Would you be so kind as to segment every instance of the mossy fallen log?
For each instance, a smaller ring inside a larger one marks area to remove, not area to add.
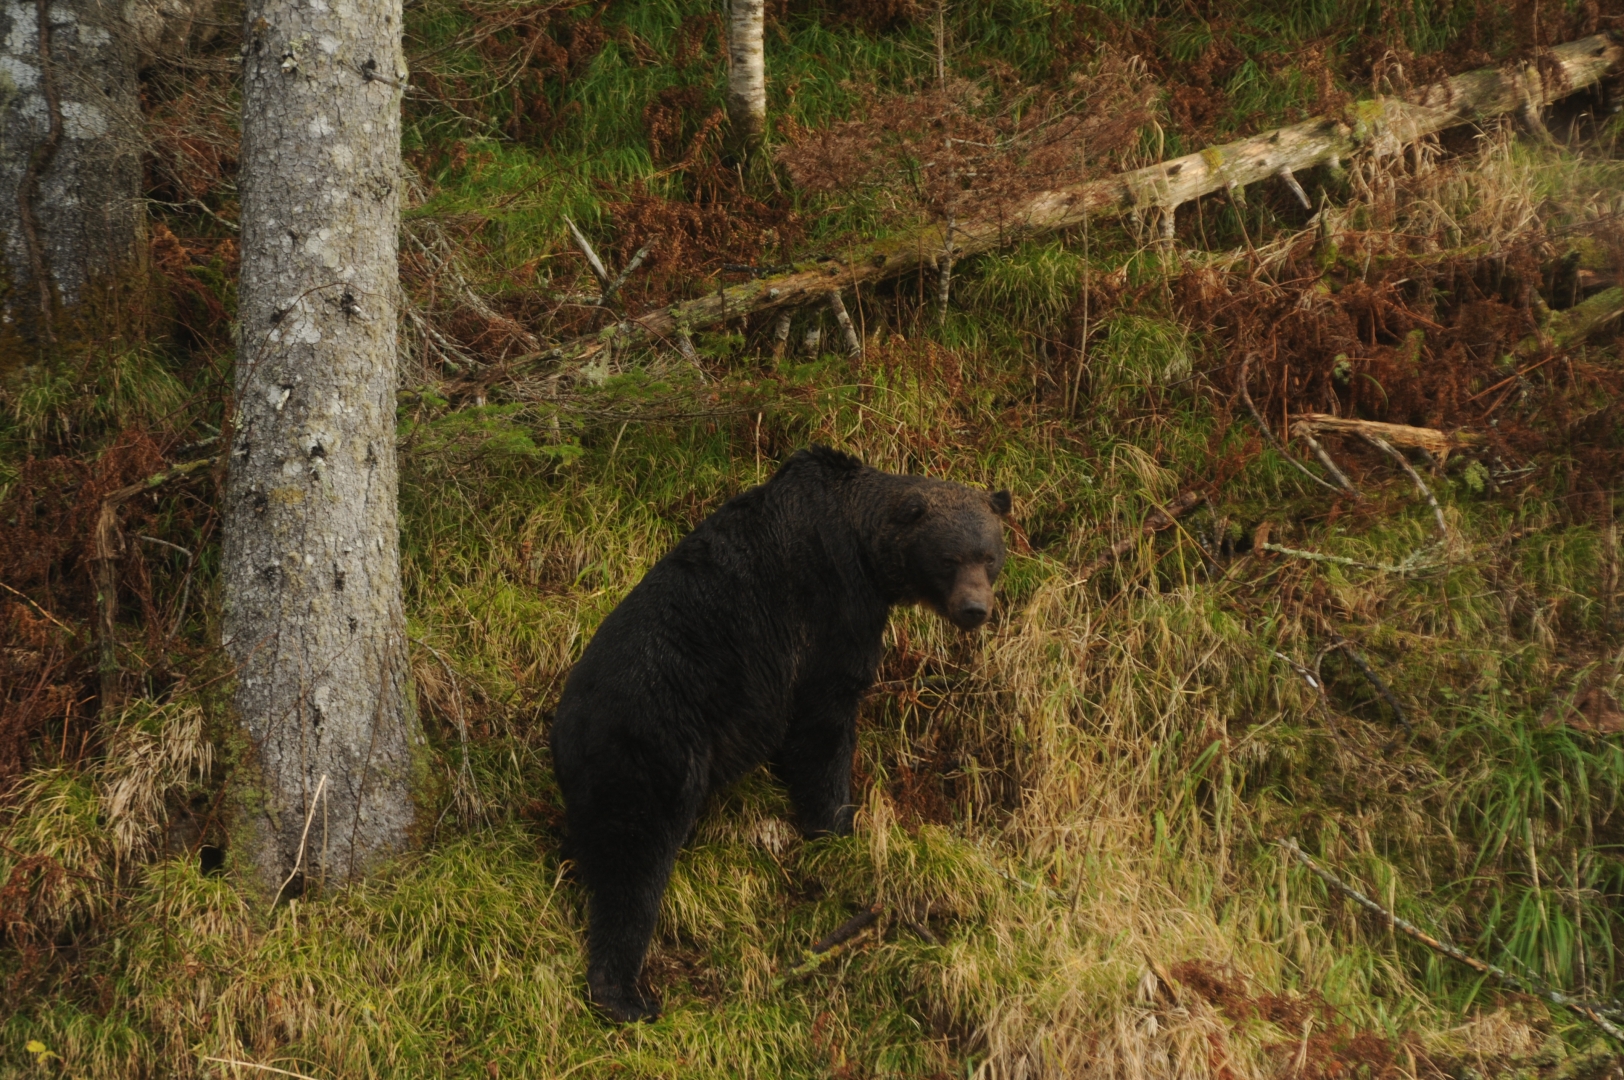
[[[944,253],[954,260],[1014,243],[1023,238],[1133,211],[1168,210],[1217,190],[1236,189],[1278,176],[1291,185],[1293,172],[1337,161],[1362,150],[1388,156],[1423,136],[1472,121],[1528,111],[1598,82],[1624,58],[1624,47],[1604,34],[1553,47],[1544,75],[1535,65],[1478,69],[1435,84],[1408,99],[1386,97],[1354,102],[1342,117],[1320,117],[1126,173],[1034,194],[1009,212],[954,221],[949,252],[944,224],[932,222],[900,236],[799,262],[786,271],[632,316],[589,336],[515,358],[511,363],[585,359],[605,349],[675,338],[694,329],[775,308],[825,302],[829,292],[894,278],[935,266]]]

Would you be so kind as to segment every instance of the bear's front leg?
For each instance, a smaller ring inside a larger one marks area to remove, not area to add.
[[[773,771],[785,784],[794,803],[801,832],[808,837],[851,834],[854,809],[849,788],[854,747],[858,695],[845,693],[816,700],[813,694],[800,694],[784,744],[773,761]]]

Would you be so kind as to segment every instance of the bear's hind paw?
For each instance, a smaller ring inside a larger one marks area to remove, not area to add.
[[[602,1016],[617,1024],[655,1021],[661,1016],[661,1003],[657,997],[637,989],[626,991],[615,988],[599,988],[589,994],[589,1001]]]

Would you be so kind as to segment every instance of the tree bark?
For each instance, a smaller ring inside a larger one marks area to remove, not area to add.
[[[93,300],[110,299],[144,252],[144,209],[142,204],[135,45],[111,0],[8,0],[0,5],[0,248],[8,286],[0,295],[0,319],[26,342],[49,345],[56,339],[59,320]]]
[[[764,138],[766,121],[766,83],[764,63],[764,0],[729,0],[728,54],[729,58],[727,109],[730,121],[734,151],[740,158],[748,158],[759,149]]]
[[[260,791],[244,797],[250,863],[278,895],[297,895],[311,879],[341,885],[407,845],[411,823],[410,758],[416,730],[408,705],[406,642],[398,556],[395,420],[401,90],[405,80],[401,0],[250,0],[245,15],[242,129],[242,259],[235,423],[225,504],[223,642],[238,669],[233,705],[250,741]]]
[[[1169,214],[1181,204],[1219,190],[1243,191],[1246,185],[1338,160],[1364,148],[1384,156],[1423,136],[1478,119],[1519,111],[1529,102],[1544,104],[1601,81],[1624,57],[1624,47],[1602,34],[1550,49],[1551,75],[1545,79],[1534,69],[1480,68],[1424,89],[1413,101],[1387,97],[1355,103],[1342,118],[1322,117],[1126,173],[1034,194],[1008,210],[952,222],[951,257],[955,261],[1039,234],[1079,225],[1090,218],[1159,209]],[[948,225],[934,222],[902,236],[796,264],[793,269],[642,314],[552,349],[514,358],[510,364],[546,359],[574,360],[589,357],[612,344],[621,347],[779,307],[814,303],[828,292],[938,267],[948,242]]]

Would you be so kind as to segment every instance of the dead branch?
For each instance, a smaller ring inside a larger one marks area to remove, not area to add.
[[[1306,430],[1298,433],[1293,429],[1304,441],[1322,464],[1342,488],[1358,498],[1363,497],[1358,489],[1336,464],[1329,454],[1310,432]]]
[[[1251,397],[1247,386],[1250,364],[1256,353],[1248,353],[1242,360],[1237,380],[1240,398],[1267,442],[1285,460],[1315,483],[1334,491],[1337,487],[1314,474],[1289,454],[1274,434],[1270,426],[1256,407]],[[1340,472],[1333,467],[1333,471],[1345,489],[1352,491],[1352,486]]]
[[[101,708],[115,703],[118,696],[118,667],[116,653],[115,625],[118,603],[118,579],[116,561],[123,549],[122,538],[118,530],[118,510],[126,502],[137,495],[215,464],[220,458],[208,457],[181,464],[114,491],[104,499],[99,510],[94,535],[97,566],[97,584],[99,607],[99,662],[101,682]]]
[[[1190,490],[1181,494],[1164,508],[1158,507],[1146,518],[1140,531],[1136,535],[1118,542],[1086,566],[1079,575],[1078,581],[1087,581],[1100,570],[1120,559],[1134,549],[1141,537],[1148,536],[1171,527],[1176,520],[1206,502],[1207,496],[1200,490]]]
[[[1245,185],[1276,177],[1283,166],[1296,171],[1339,161],[1362,149],[1387,157],[1423,136],[1455,126],[1519,111],[1530,101],[1543,105],[1601,81],[1624,55],[1624,47],[1600,33],[1550,50],[1551,70],[1486,68],[1462,74],[1423,90],[1412,99],[1380,98],[1353,103],[1342,117],[1321,117],[1126,173],[1034,194],[1012,212],[952,221],[950,246],[947,222],[929,223],[901,236],[857,248],[848,256],[823,255],[795,264],[790,270],[641,314],[589,336],[515,358],[515,362],[584,359],[612,345],[666,338],[680,326],[695,328],[774,308],[816,302],[830,290],[897,277],[939,264],[949,250],[953,261],[1097,218],[1157,208],[1170,209],[1218,190],[1241,191]]]
[[[1440,535],[1446,542],[1448,538],[1448,528],[1441,508],[1432,492],[1420,475],[1403,455],[1379,435],[1368,432],[1361,432],[1364,439],[1373,446],[1382,451],[1395,461],[1409,476],[1422,496],[1432,509]]]
[[[780,987],[818,968],[823,962],[839,953],[852,940],[875,923],[885,911],[883,902],[875,902],[848,919],[833,931],[817,942],[808,950],[800,964],[781,975],[775,982],[775,986]]]
[[[1408,736],[1413,734],[1413,728],[1402,706],[1393,691],[1375,671],[1364,657],[1351,642],[1339,636],[1334,645],[1349,658],[1395,714],[1396,721]]]
[[[598,282],[600,289],[600,296],[607,294],[612,280],[604,264],[588,239],[570,218],[566,216],[564,220],[579,249],[585,257],[589,268]]]
[[[638,269],[653,249],[652,243],[647,243],[642,246],[614,279],[602,290],[598,302],[599,306],[608,306],[630,275]]]
[[[1478,434],[1462,431],[1448,433],[1435,429],[1339,417],[1327,414],[1312,413],[1301,415],[1291,427],[1291,433],[1306,440],[1315,434],[1374,435],[1394,445],[1426,450],[1442,461],[1455,449],[1481,444],[1484,439]]]
[[[1343,895],[1377,916],[1390,927],[1435,951],[1494,979],[1511,990],[1539,997],[1555,1005],[1569,1009],[1595,1024],[1614,1039],[1624,1042],[1624,1031],[1607,1019],[1591,1004],[1573,998],[1554,989],[1515,976],[1501,968],[1472,957],[1456,946],[1426,933],[1413,924],[1397,916],[1363,893],[1320,866],[1302,850],[1293,837],[1280,841],[1282,847],[1332,890]]]
[[[1544,352],[1560,352],[1581,342],[1592,334],[1604,328],[1624,314],[1624,287],[1611,287],[1569,308],[1552,314],[1542,331],[1524,338],[1514,350],[1519,357],[1530,358]],[[1482,396],[1524,374],[1520,373],[1477,395]]]

